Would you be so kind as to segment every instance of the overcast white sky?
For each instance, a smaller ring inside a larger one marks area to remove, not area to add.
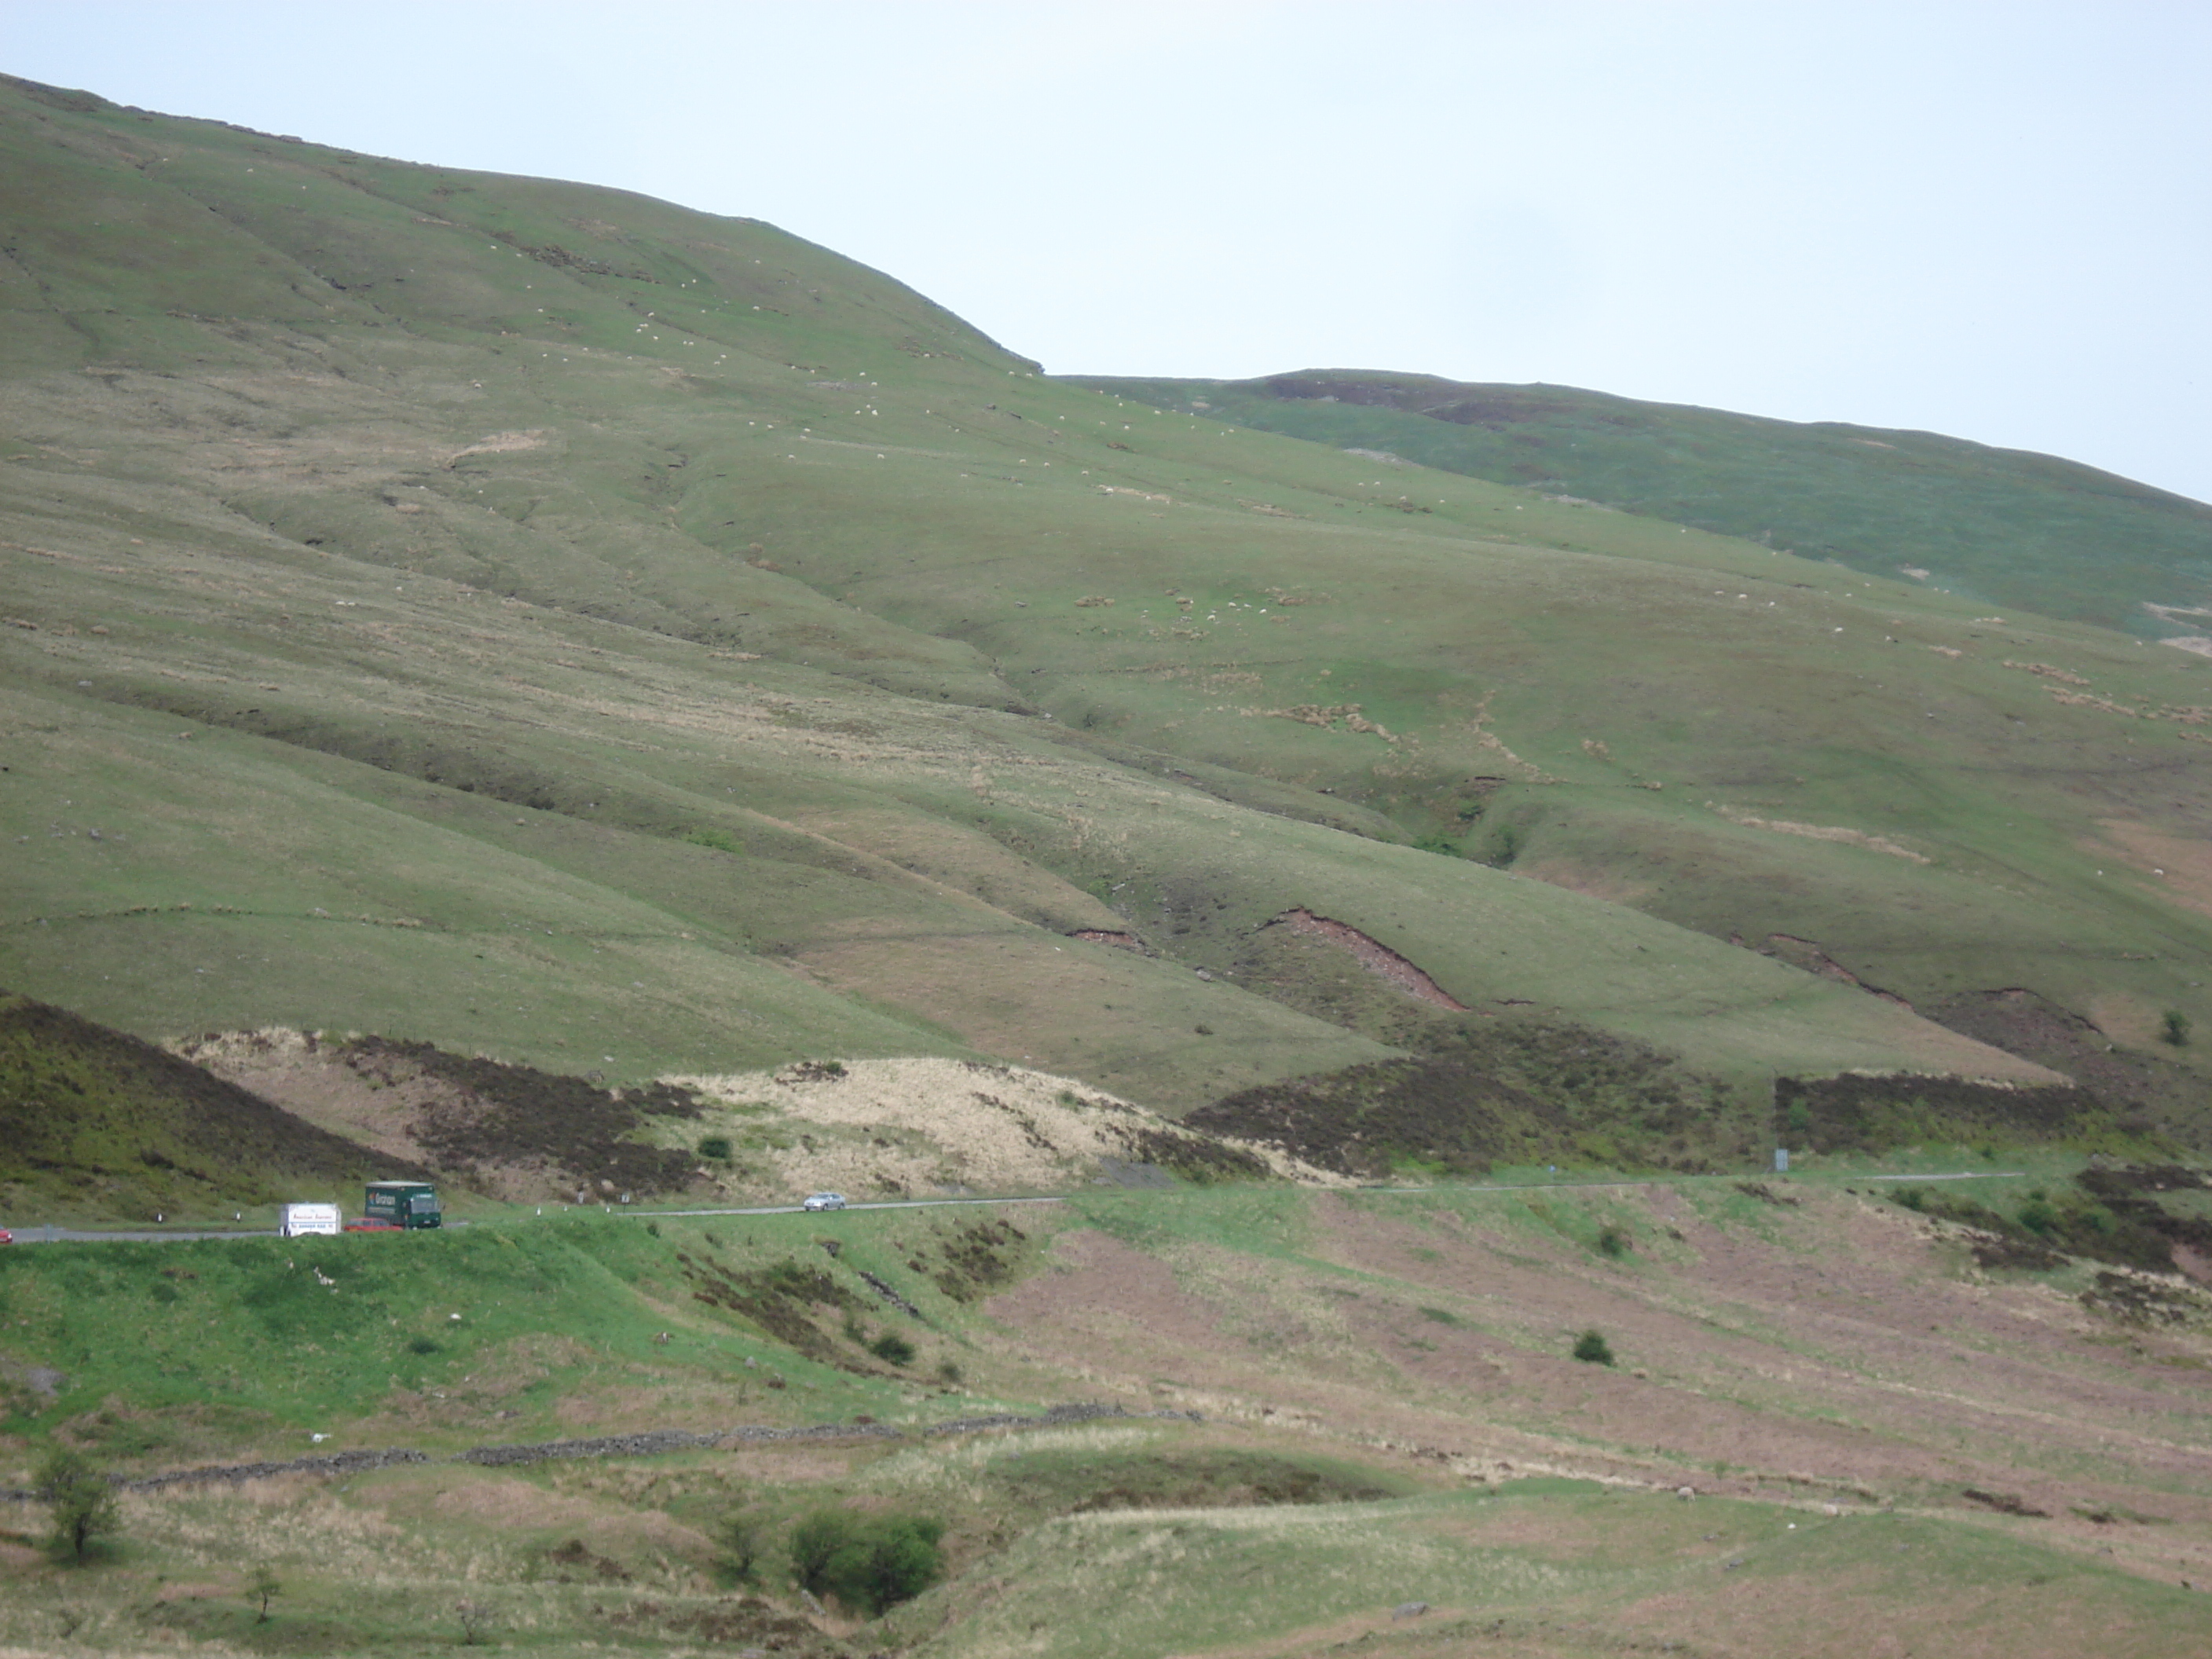
[[[2068,456],[2212,500],[2212,6],[2203,0],[1707,3],[597,3],[385,0],[371,6],[0,0],[0,69],[173,113],[207,116],[404,159],[599,182],[777,224],[899,276],[1053,371],[1238,377],[1307,367],[1393,368],[1481,380],[1540,380],[1780,416],[1919,428]]]

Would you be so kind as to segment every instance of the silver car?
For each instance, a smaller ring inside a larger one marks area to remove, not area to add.
[[[807,1212],[843,1210],[848,1207],[848,1201],[843,1194],[835,1192],[819,1192],[810,1195],[803,1201],[802,1208]]]

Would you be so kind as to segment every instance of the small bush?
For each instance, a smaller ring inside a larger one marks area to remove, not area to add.
[[[48,1505],[53,1547],[68,1549],[79,1562],[85,1560],[96,1537],[112,1532],[120,1522],[115,1491],[107,1480],[81,1453],[57,1448],[40,1465],[35,1478],[35,1492]]]
[[[428,1356],[438,1354],[443,1351],[440,1344],[427,1337],[417,1336],[408,1343],[408,1349],[410,1353],[419,1356]]]
[[[902,1366],[911,1364],[917,1352],[913,1343],[896,1332],[887,1332],[868,1345],[870,1352],[892,1364]]]
[[[1614,1357],[1607,1339],[1595,1329],[1584,1331],[1577,1339],[1572,1349],[1572,1357],[1578,1361],[1610,1366],[1615,1364]]]
[[[2185,1046],[2190,1039],[2191,1024],[2186,1016],[2179,1011],[2168,1010],[2162,1015],[2160,1039],[2172,1046]]]
[[[2040,1236],[2048,1236],[2058,1228],[2060,1218],[2043,1191],[2038,1189],[2030,1193],[2019,1212],[2017,1218],[2021,1226]]]
[[[940,1363],[937,1369],[937,1376],[941,1382],[949,1385],[957,1385],[963,1382],[963,1372],[957,1364],[949,1359]]]
[[[801,1586],[817,1595],[834,1595],[846,1608],[873,1616],[921,1593],[940,1575],[942,1561],[938,1547],[943,1523],[928,1517],[890,1515],[862,1516],[839,1510],[823,1510],[799,1522],[790,1537],[790,1553],[794,1576]]]
[[[1597,1247],[1601,1253],[1610,1258],[1620,1259],[1632,1249],[1632,1240],[1626,1229],[1616,1225],[1607,1225],[1600,1231],[1597,1240]]]
[[[731,1583],[746,1586],[756,1582],[764,1540],[763,1526],[758,1518],[744,1511],[735,1511],[725,1516],[717,1527],[714,1536],[719,1547],[718,1565]]]
[[[485,1642],[492,1624],[492,1609],[488,1604],[464,1599],[455,1604],[455,1614],[462,1628],[462,1644],[467,1646],[479,1645]]]
[[[733,1157],[733,1146],[730,1137],[720,1135],[711,1135],[701,1139],[697,1149],[701,1158],[714,1161],[726,1162]]]

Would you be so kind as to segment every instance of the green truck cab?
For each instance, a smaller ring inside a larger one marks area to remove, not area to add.
[[[380,1222],[407,1229],[436,1228],[442,1226],[442,1213],[434,1187],[428,1182],[398,1181],[370,1182],[366,1187],[365,1216],[370,1222]]]

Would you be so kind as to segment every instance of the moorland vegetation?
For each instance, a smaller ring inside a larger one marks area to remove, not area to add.
[[[2205,508],[2062,463],[1924,435],[1801,427],[1566,392],[1348,374],[1225,385],[1058,380],[894,280],[769,227],[588,186],[404,163],[0,80],[0,1223],[129,1224],[155,1237],[0,1249],[0,1647],[35,1653],[333,1653],[491,1644],[541,1651],[1097,1656],[1319,1652],[2172,1654],[2194,1638],[2212,1556],[2201,1377],[2212,1359],[2212,1113],[2198,1041],[2212,1011],[2212,660],[2190,642],[2212,560]],[[441,1183],[454,1226],[409,1237],[163,1238],[418,1171]],[[822,1188],[963,1206],[738,1215]]]

